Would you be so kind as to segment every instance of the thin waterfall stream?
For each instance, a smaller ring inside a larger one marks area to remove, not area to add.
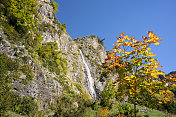
[[[88,80],[87,78],[88,84],[89,92],[93,100],[96,99],[96,95],[94,87],[94,80],[91,75],[90,70],[84,58],[83,54],[81,50],[79,50],[82,58],[82,60],[85,66],[86,72],[87,70],[87,74]]]

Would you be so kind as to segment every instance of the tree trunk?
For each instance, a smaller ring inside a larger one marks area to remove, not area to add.
[[[136,109],[136,102],[134,102],[134,116],[136,117],[136,112],[137,114]]]

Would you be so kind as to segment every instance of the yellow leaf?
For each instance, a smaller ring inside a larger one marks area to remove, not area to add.
[[[129,38],[127,34],[125,37],[124,35],[124,39],[128,39],[129,41]]]
[[[118,52],[117,48],[116,50],[115,48],[114,52]]]
[[[125,52],[126,55],[127,53],[127,55],[131,53],[129,52]]]
[[[155,43],[155,45],[160,45],[160,43]]]
[[[154,57],[152,56],[157,56],[151,52],[150,51],[149,56]]]
[[[118,49],[120,50],[117,52],[121,53],[125,50],[121,49]]]
[[[136,93],[140,93],[140,90],[138,89],[137,88]]]
[[[137,40],[133,40],[132,39],[133,43],[137,43]]]
[[[136,78],[136,76],[132,75],[131,74],[131,78]]]
[[[151,73],[151,76],[155,78],[158,78],[158,73]]]
[[[148,51],[151,51],[151,48],[148,48]]]
[[[152,37],[150,38],[154,37],[154,33],[152,31],[148,31],[147,35],[148,33],[148,37]]]

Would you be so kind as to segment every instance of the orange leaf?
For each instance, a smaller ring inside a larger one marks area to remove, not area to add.
[[[118,43],[114,43],[113,45],[118,45]]]
[[[164,66],[160,66],[157,68],[162,68]]]
[[[127,35],[123,37],[125,38],[123,39],[129,39],[128,35]]]
[[[148,39],[148,37],[144,37],[142,36],[143,39],[146,40]]]
[[[106,61],[111,60],[111,58],[107,58],[107,59],[104,60]]]
[[[154,33],[152,31],[148,31],[147,34],[152,33]]]
[[[124,33],[120,33],[119,35],[123,37],[124,37]]]

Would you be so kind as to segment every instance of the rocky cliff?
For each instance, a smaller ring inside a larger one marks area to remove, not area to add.
[[[94,36],[85,37],[79,38],[73,40],[65,30],[65,25],[60,24],[57,20],[53,11],[52,3],[48,0],[38,0],[38,13],[41,18],[37,18],[38,22],[38,28],[41,40],[38,44],[33,44],[35,41],[34,36],[27,33],[22,35],[11,25],[10,25],[8,21],[1,18],[0,29],[0,37],[1,77],[1,83],[4,83],[1,87],[9,86],[8,89],[2,92],[5,96],[5,91],[8,91],[9,95],[13,92],[13,94],[18,95],[21,100],[22,97],[22,102],[24,101],[25,97],[29,97],[37,104],[38,110],[45,113],[44,115],[54,115],[55,113],[54,109],[59,102],[58,100],[63,98],[58,97],[72,97],[79,96],[85,100],[91,99],[94,100],[98,100],[104,88],[105,81],[101,81],[102,65],[106,57],[106,49],[100,39]],[[70,108],[75,109],[82,105],[77,98],[70,103]],[[3,79],[10,79],[7,81]]]

